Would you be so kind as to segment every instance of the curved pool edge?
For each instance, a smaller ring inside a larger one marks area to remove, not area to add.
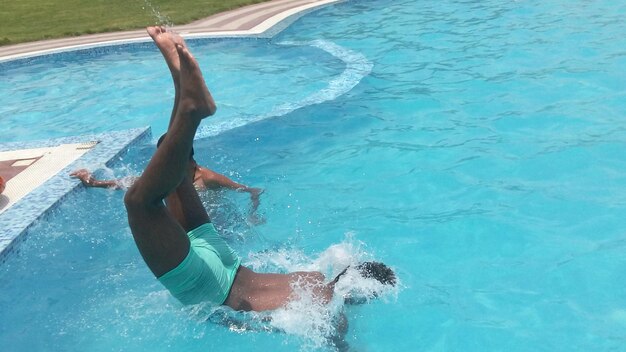
[[[177,32],[187,39],[214,38],[236,38],[240,37],[261,38],[269,38],[273,37],[288,27],[299,18],[309,13],[329,5],[340,3],[350,0],[294,0],[290,1],[274,0],[264,3],[256,4],[217,14],[206,19],[183,25],[174,27]],[[0,47],[0,63],[69,51],[127,44],[149,42],[149,38],[143,29],[131,31],[106,33],[41,41],[25,43]],[[239,19],[246,19],[243,29],[231,30],[228,25],[231,18],[233,22]]]

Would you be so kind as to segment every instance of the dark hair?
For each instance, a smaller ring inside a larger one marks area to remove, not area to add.
[[[157,144],[157,149],[160,146],[164,139],[166,135],[166,133],[165,133],[158,139]],[[194,152],[193,146],[190,151],[189,160],[193,160]]]
[[[395,286],[396,282],[396,278],[395,274],[391,268],[384,264],[380,262],[364,262],[356,266],[356,268],[362,277],[367,278],[372,278],[376,280],[385,285]],[[343,271],[339,273],[331,283],[332,285],[336,284],[340,277],[346,273],[350,266],[347,266]]]
[[[384,285],[388,285],[395,286],[396,282],[396,278],[395,274],[391,268],[380,262],[366,262],[359,264],[356,268],[364,278],[371,278],[375,279]]]

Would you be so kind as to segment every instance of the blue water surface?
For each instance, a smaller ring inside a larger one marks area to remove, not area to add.
[[[348,1],[305,16],[271,40],[190,40],[219,106],[218,116],[203,123],[195,145],[198,161],[241,182],[265,188],[260,209],[266,223],[255,227],[245,222],[248,204],[245,193],[222,193],[204,204],[228,209],[221,221],[230,242],[250,266],[259,253],[288,262],[284,267],[303,265],[333,244],[362,243],[361,251],[394,267],[402,284],[396,295],[346,309],[350,326],[346,340],[357,351],[620,351],[626,344],[626,291],[623,283],[626,270],[626,100],[626,3],[611,1],[377,1]],[[152,277],[135,248],[126,221],[121,192],[86,190],[75,193],[30,232],[28,238],[0,269],[0,351],[184,351],[333,350],[329,345],[318,346],[314,331],[280,333],[231,328],[206,320],[206,315],[180,307]],[[166,69],[155,48],[146,45],[86,54],[64,54],[17,64],[0,64],[0,131],[3,141],[19,141],[151,125],[156,135],[166,129],[173,93]],[[146,144],[100,175],[115,176],[141,172],[154,148]]]

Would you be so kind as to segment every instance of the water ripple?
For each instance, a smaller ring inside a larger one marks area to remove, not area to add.
[[[197,133],[196,138],[203,138],[216,135],[226,131],[270,118],[283,116],[295,110],[308,106],[321,103],[332,100],[348,92],[353,88],[366,76],[371,72],[373,65],[366,57],[359,53],[325,40],[314,40],[309,42],[284,42],[277,44],[283,46],[302,46],[306,45],[315,47],[325,51],[344,62],[346,67],[340,75],[334,78],[329,82],[327,87],[312,94],[297,102],[287,102],[277,106],[270,112],[266,114],[256,115],[251,115],[233,118],[227,121],[216,121],[201,127]]]

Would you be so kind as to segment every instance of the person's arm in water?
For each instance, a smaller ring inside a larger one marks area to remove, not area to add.
[[[263,189],[250,187],[236,182],[226,176],[196,164],[196,170],[194,180],[194,184],[198,187],[208,189],[214,189],[212,190],[223,188],[234,190],[240,192],[246,192],[250,194],[251,201],[252,205],[250,214],[254,214],[256,211],[260,203],[259,196],[263,193]]]
[[[127,188],[129,183],[128,179],[102,180],[95,179],[90,171],[85,169],[81,169],[75,171],[70,174],[71,177],[78,178],[86,187],[103,188],[114,189],[119,190]]]
[[[0,175],[0,194],[2,194],[5,189],[5,185],[6,185],[5,181]]]

